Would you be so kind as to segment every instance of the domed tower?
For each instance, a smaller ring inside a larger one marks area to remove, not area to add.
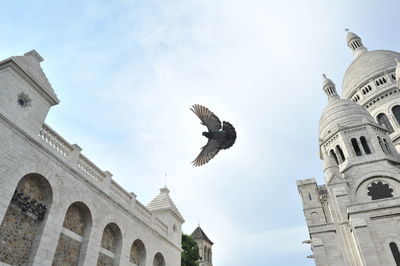
[[[342,91],[343,98],[351,100],[365,107],[376,121],[387,129],[393,142],[398,150],[400,150],[400,108],[399,87],[396,80],[396,58],[400,58],[400,53],[386,50],[375,50],[369,51],[364,46],[360,37],[349,31],[347,37],[347,45],[353,51],[354,59],[348,68],[343,78]]]
[[[390,138],[387,128],[378,124],[366,109],[353,101],[339,98],[334,83],[324,75],[323,89],[328,98],[328,103],[321,116],[319,130],[320,156],[324,163],[325,185],[318,186],[315,179],[308,179],[296,181],[303,203],[303,209],[310,234],[310,240],[304,241],[311,244],[313,255],[308,256],[315,259],[316,265],[394,265],[395,258],[400,261],[400,252],[396,253],[400,245],[400,214],[400,163],[399,156]],[[357,56],[362,57],[368,50]]]

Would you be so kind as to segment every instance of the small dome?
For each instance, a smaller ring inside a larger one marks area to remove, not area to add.
[[[400,58],[400,53],[392,51],[384,50],[376,50],[374,51],[367,51],[359,55],[350,65],[345,73],[342,85],[342,94],[343,98],[350,98],[355,91],[361,86],[372,78],[379,74],[391,69],[393,70],[396,66],[395,58]]]
[[[348,32],[346,39],[347,43],[349,43],[352,39],[356,38],[360,38],[359,36],[354,33],[350,32]]]
[[[322,114],[320,121],[320,125],[319,129],[320,135],[320,139],[323,140],[338,127],[339,124],[342,127],[354,125],[358,124],[362,121],[368,121],[366,122],[376,123],[373,118],[365,108],[354,102],[350,100],[337,98],[334,98],[329,101]]]

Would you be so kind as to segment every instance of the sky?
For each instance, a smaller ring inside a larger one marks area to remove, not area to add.
[[[184,0],[26,1],[6,1],[1,4],[0,29],[0,59],[36,49],[46,61],[41,64],[61,102],[50,110],[46,122],[67,140],[83,148],[82,153],[104,170],[111,171],[114,179],[127,190],[137,194],[137,199],[146,205],[159,193],[159,189],[167,184],[171,196],[186,220],[182,230],[189,235],[199,223],[213,243],[213,261],[215,266],[314,265],[314,260],[304,258],[311,253],[309,246],[300,242],[309,238],[295,181],[313,177],[323,184],[322,164],[318,156],[318,127],[320,115],[327,101],[321,86],[323,72],[335,82],[340,92],[343,76],[353,57],[345,41],[347,27],[361,37],[365,46],[371,50],[382,49],[399,51],[398,14],[400,1],[344,0],[333,1],[301,0],[294,1]],[[206,129],[189,109],[194,103],[206,106],[222,120],[230,121],[239,135],[234,146],[221,152],[204,167],[192,167],[191,163],[207,140],[200,133]]]

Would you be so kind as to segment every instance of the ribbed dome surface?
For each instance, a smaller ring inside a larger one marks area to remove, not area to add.
[[[395,58],[400,58],[400,53],[392,51],[384,50],[375,50],[373,51],[368,51],[361,54],[355,59],[348,68],[344,76],[342,87],[342,92],[343,98],[350,98],[357,88],[367,81],[372,78],[377,74],[381,73],[384,74],[385,70],[392,69],[396,67],[396,63]]]
[[[348,126],[358,124],[362,121],[366,121],[370,122],[375,123],[373,118],[365,108],[354,102],[346,99],[334,98],[329,101],[322,114],[320,121],[320,126],[319,130],[320,134],[320,139],[324,140],[338,125],[343,126]]]

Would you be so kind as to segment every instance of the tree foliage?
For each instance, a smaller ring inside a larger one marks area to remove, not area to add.
[[[182,247],[183,251],[181,257],[181,266],[196,266],[200,265],[197,262],[200,258],[198,245],[195,241],[190,235],[182,234]]]

